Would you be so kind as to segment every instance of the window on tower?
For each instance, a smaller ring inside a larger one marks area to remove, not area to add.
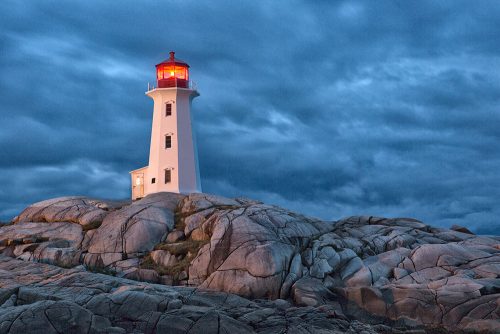
[[[166,135],[168,136],[165,136],[165,148],[167,149],[172,147],[172,137],[170,135]]]
[[[155,184],[156,180],[156,178],[152,178],[151,181],[152,184]]]
[[[171,103],[167,103],[166,106],[166,116],[171,116],[172,114],[172,105]]]
[[[171,171],[170,169],[166,169],[165,172],[165,184],[170,183],[171,181]]]

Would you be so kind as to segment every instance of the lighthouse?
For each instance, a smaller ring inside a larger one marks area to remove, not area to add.
[[[156,86],[148,87],[146,94],[154,101],[149,160],[149,165],[145,167],[131,171],[132,195],[133,200],[141,198],[149,194],[164,191],[168,192],[183,193],[201,192],[196,142],[192,125],[191,104],[193,99],[200,94],[193,88],[189,79],[189,64],[175,57],[175,52],[170,52],[170,58],[156,65]]]

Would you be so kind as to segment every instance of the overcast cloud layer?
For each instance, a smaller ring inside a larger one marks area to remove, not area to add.
[[[154,65],[167,57],[170,50],[191,65],[191,75],[201,94],[193,103],[203,190],[208,193],[255,198],[329,220],[351,215],[410,216],[438,226],[464,225],[479,233],[500,233],[500,1],[202,1],[82,1],[78,2],[1,0],[0,9],[0,220],[8,220],[33,201],[64,195],[85,195],[106,198],[125,198],[129,196],[129,171],[147,165],[153,102],[144,95],[148,82],[154,82]]]

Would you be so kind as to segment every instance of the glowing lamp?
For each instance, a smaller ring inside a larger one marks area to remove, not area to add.
[[[160,88],[178,87],[185,88],[189,88],[189,65],[183,61],[175,58],[175,52],[172,51],[168,60],[166,60],[161,63],[156,65],[157,75],[157,87]]]
[[[139,186],[141,185],[141,178],[139,177],[137,177],[135,181],[136,185]]]

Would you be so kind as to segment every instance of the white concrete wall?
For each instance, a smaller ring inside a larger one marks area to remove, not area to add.
[[[177,127],[178,131],[176,139],[177,139],[178,157],[178,174],[179,192],[182,193],[201,192],[201,185],[199,181],[199,170],[197,153],[195,139],[192,124],[192,116],[190,110],[192,99],[199,95],[186,90],[178,90],[176,107],[177,111]]]
[[[197,91],[175,87],[154,89],[146,93],[154,102],[149,164],[145,178],[146,194],[163,191],[183,193],[201,192],[196,145],[194,139],[190,113],[192,99],[198,95]],[[172,135],[172,148],[165,149],[165,135]],[[171,182],[165,184],[164,169],[171,169]],[[172,103],[172,115],[166,117],[165,113],[166,103]],[[152,178],[156,178],[156,183],[151,183]]]

